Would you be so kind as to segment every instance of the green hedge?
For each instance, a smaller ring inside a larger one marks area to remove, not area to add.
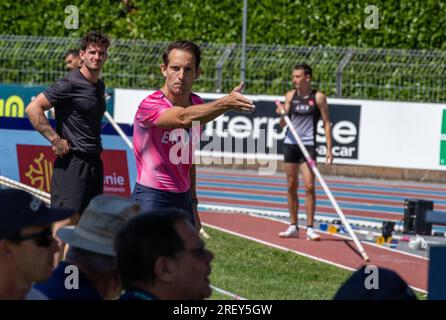
[[[445,2],[432,0],[417,1],[409,0],[352,1],[338,0],[327,1],[323,0],[288,1],[283,0],[248,0],[249,8],[248,43],[314,46],[345,46],[377,48],[432,49],[446,49],[446,23]],[[197,0],[121,1],[117,0],[101,1],[86,0],[78,1],[45,0],[13,1],[0,1],[0,33],[5,34],[59,36],[69,36],[78,37],[88,30],[100,28],[115,38],[128,38],[166,41],[180,38],[213,43],[241,43],[242,0]],[[80,17],[80,27],[77,31],[64,29],[64,20],[68,15],[63,11],[68,4],[78,5]],[[370,4],[376,5],[379,10],[379,29],[368,30],[363,26],[367,15],[364,10]]]
[[[368,0],[352,2],[337,0],[328,1],[318,0],[295,1],[275,0],[249,0],[248,44],[246,74],[247,94],[282,94],[290,88],[290,68],[298,61],[306,61],[313,66],[315,75],[314,84],[331,96],[336,96],[337,68],[349,48],[357,48],[352,59],[343,72],[342,96],[352,98],[442,102],[446,100],[445,84],[446,52],[437,49],[446,49],[446,14],[442,14],[445,4],[439,1],[426,0],[418,2],[389,0],[372,2],[379,10],[379,29],[365,29],[364,23],[368,15],[364,9],[372,3]],[[240,80],[241,47],[232,45],[241,43],[242,0],[216,0],[102,1],[20,0],[13,2],[0,2],[0,34],[57,37],[61,38],[32,39],[12,41],[0,40],[0,83],[49,84],[65,74],[61,57],[67,48],[77,46],[79,38],[88,30],[101,29],[114,39],[131,39],[127,41],[116,41],[110,49],[110,57],[102,75],[109,87],[156,88],[164,83],[159,71],[160,56],[167,42],[176,39],[188,39],[201,43],[203,50],[203,73],[194,90],[211,92],[216,91],[229,92]],[[68,14],[64,12],[67,5],[76,5],[79,9],[79,30],[69,30],[63,26]],[[225,49],[231,46],[233,50],[223,66],[221,83],[217,84],[216,66]],[[419,49],[417,51],[376,49],[371,48]],[[258,46],[254,44],[267,44],[270,46]]]

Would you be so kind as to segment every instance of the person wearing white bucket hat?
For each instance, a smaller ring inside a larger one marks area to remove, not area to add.
[[[36,299],[65,300],[89,300],[110,299],[119,295],[121,288],[113,244],[116,235],[129,219],[139,214],[140,210],[138,203],[118,196],[110,195],[100,195],[93,198],[81,217],[76,227],[66,227],[58,230],[57,235],[61,240],[70,246],[66,257],[57,267],[48,281],[34,285],[32,290],[26,297],[31,300]]]

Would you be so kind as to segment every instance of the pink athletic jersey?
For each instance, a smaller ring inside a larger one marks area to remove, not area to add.
[[[161,91],[157,90],[142,101],[139,106],[134,119],[133,145],[137,168],[137,183],[147,187],[176,193],[185,192],[190,189],[190,183],[189,172],[192,165],[192,161],[193,151],[200,140],[200,136],[201,130],[200,126],[196,126],[191,129],[163,129],[156,126],[157,121],[164,111],[173,106]],[[202,104],[203,100],[198,96],[192,93],[191,98],[192,104]],[[192,144],[190,142],[192,136]]]

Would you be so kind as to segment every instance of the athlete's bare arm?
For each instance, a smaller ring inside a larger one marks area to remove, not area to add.
[[[326,95],[323,93],[318,91],[316,94],[316,101],[321,113],[321,117],[323,121],[325,132],[327,149],[326,160],[326,165],[331,165],[333,160],[332,149],[332,144],[331,125]]]
[[[276,101],[276,113],[281,116],[281,119],[279,124],[282,128],[286,126],[286,123],[281,112],[281,109],[284,109],[286,113],[287,114],[288,114],[291,107],[291,103],[295,90],[291,90],[287,92],[285,96],[285,104],[282,104],[278,101]]]
[[[230,110],[253,112],[255,109],[253,102],[242,95],[241,92],[243,88],[242,82],[239,86],[235,87],[231,93],[217,100],[208,103],[186,107],[175,106],[166,110],[159,118],[156,123],[156,126],[162,128],[188,128],[192,126],[192,122],[196,121],[202,124],[209,122],[226,112]]]

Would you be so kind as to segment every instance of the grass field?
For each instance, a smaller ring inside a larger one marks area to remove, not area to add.
[[[292,253],[276,249],[248,240],[238,237],[207,227],[206,231],[212,237],[206,241],[207,245],[215,254],[211,279],[211,283],[215,286],[221,288],[248,299],[287,299],[296,300],[309,299],[314,300],[331,299],[344,281],[350,276],[351,272]],[[214,291],[210,299],[227,299],[227,297]]]
[[[269,247],[252,241],[207,227],[206,231],[212,237],[206,241],[207,246],[215,255],[212,265],[211,281],[212,285],[248,299],[283,300],[330,300],[345,280],[351,275],[349,271],[304,257],[296,254]],[[231,298],[214,290],[210,299],[217,300],[227,300]],[[418,299],[425,300],[427,294],[416,292]]]

